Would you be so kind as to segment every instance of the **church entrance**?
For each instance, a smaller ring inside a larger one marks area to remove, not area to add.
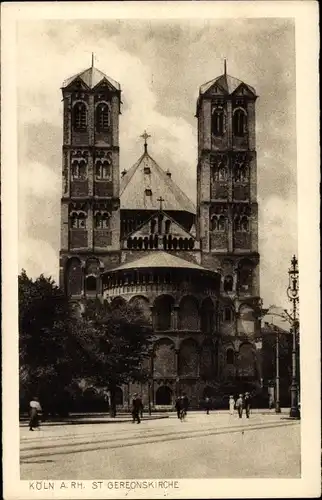
[[[172,390],[167,386],[162,386],[161,388],[160,386],[156,392],[156,405],[171,405],[172,403]]]

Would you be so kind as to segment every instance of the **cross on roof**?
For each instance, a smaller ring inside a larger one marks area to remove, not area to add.
[[[151,137],[151,135],[149,135],[146,131],[146,129],[143,134],[140,137],[144,139],[144,147],[146,153],[147,151],[147,139]]]
[[[162,202],[165,201],[162,197],[161,195],[160,197],[156,200],[160,202],[160,211],[162,211]]]

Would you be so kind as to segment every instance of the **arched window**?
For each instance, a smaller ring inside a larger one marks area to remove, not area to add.
[[[172,376],[176,374],[175,357],[176,356],[174,343],[170,340],[165,338],[156,342],[154,346],[154,353],[153,368],[155,376]]]
[[[155,326],[156,330],[170,330],[172,326],[172,312],[174,303],[174,299],[170,296],[166,295],[163,295],[156,298],[154,305],[155,305]]]
[[[95,215],[95,228],[100,229],[109,229],[110,227],[110,214],[106,212],[97,212]]]
[[[247,129],[247,116],[245,110],[241,108],[237,108],[234,112],[233,117],[233,132],[235,136],[243,137],[246,133]]]
[[[180,330],[199,330],[199,317],[198,302],[194,297],[190,296],[186,296],[181,299],[180,304],[178,319],[178,326]]]
[[[165,225],[165,233],[168,234],[170,233],[171,223],[171,221],[170,220],[166,220]]]
[[[232,365],[234,364],[234,350],[232,348],[228,348],[230,349],[227,349],[226,354],[226,363]]]
[[[110,181],[112,177],[111,167],[111,163],[109,159],[99,160],[101,159],[95,161],[95,174],[96,180],[101,180]]]
[[[151,221],[151,230],[150,228],[151,234],[153,234],[155,233],[156,225],[156,221],[157,220],[153,219]]]
[[[219,215],[218,224],[218,231],[223,231],[221,232],[225,231],[226,227],[226,221],[225,216],[221,215],[220,217]]]
[[[227,292],[232,292],[233,288],[233,277],[229,275],[224,278],[224,291]]]
[[[88,276],[86,279],[86,292],[91,293],[95,293],[96,295],[97,289],[97,278],[94,276]]]
[[[87,126],[87,109],[85,103],[81,102],[76,102],[73,107],[73,118],[72,122],[73,124],[73,128],[78,131],[81,131],[86,130]]]
[[[229,322],[232,321],[232,311],[230,307],[228,306],[227,305],[224,309],[224,320],[225,322]]]
[[[253,270],[249,265],[245,265],[244,267],[243,265],[239,271],[239,290],[243,292],[251,291],[252,287],[253,277]]]
[[[216,136],[222,136],[224,133],[224,122],[225,118],[223,109],[219,107],[215,107],[212,111],[212,120],[211,124],[212,134]]]
[[[240,230],[243,232],[248,232],[249,230],[249,220],[247,216],[243,216],[241,219],[240,224]]]
[[[81,295],[82,291],[83,283],[83,272],[80,260],[77,258],[72,258],[68,260],[66,267],[66,290],[69,295]]]
[[[217,216],[212,216],[211,221],[211,230],[214,231],[218,231],[218,221]]]
[[[184,339],[181,344],[179,351],[178,368],[179,374],[182,375],[193,376],[197,376],[198,374],[199,357],[198,350],[198,345],[196,341],[192,339]]]
[[[234,230],[235,232],[239,232],[241,229],[241,221],[239,216],[236,216],[234,219]]]
[[[103,102],[104,103],[99,103],[96,108],[96,130],[99,132],[107,131],[109,129],[110,123],[110,111],[109,107],[107,103]]]
[[[73,229],[86,229],[86,223],[87,215],[83,212],[73,211],[75,212],[71,212],[70,217],[70,227]]]

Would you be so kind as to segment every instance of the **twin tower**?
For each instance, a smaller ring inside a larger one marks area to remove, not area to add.
[[[185,225],[185,231],[191,231],[197,244],[188,251],[183,248],[180,256],[196,262],[207,269],[219,271],[222,277],[221,291],[223,296],[237,300],[236,310],[244,303],[253,310],[257,307],[259,295],[258,215],[257,194],[257,176],[255,134],[255,102],[257,97],[254,89],[245,83],[227,74],[225,65],[224,74],[200,86],[196,112],[198,124],[197,205],[192,224]],[[97,69],[92,64],[90,68],[70,78],[63,83],[63,153],[61,218],[60,283],[75,296],[86,294],[86,288],[100,295],[103,291],[97,281],[85,285],[86,279],[113,268],[131,258],[131,253],[121,241],[129,237],[122,229],[122,221],[127,211],[122,209],[122,197],[120,189],[119,142],[119,117],[121,113],[121,89],[118,83]],[[141,222],[144,222],[144,211],[140,210]],[[167,213],[167,206],[163,206],[163,211]],[[146,219],[152,215],[147,211]],[[80,286],[72,287],[77,282]]]

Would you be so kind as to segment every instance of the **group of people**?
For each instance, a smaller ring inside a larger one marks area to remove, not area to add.
[[[251,395],[248,391],[244,394],[239,394],[239,396],[235,402],[234,396],[230,396],[229,401],[229,406],[230,414],[233,414],[235,409],[237,409],[239,418],[242,418],[243,412],[244,409],[246,414],[246,418],[250,418],[251,398],[252,400]]]
[[[235,399],[233,395],[229,395],[229,411],[232,416],[237,409],[239,418],[242,418],[243,412],[245,410],[246,417],[249,418],[250,414],[251,403],[252,397],[249,392],[245,392],[245,394],[239,394],[239,397]],[[208,416],[212,407],[212,402],[210,398],[206,397],[203,402],[203,406]]]

